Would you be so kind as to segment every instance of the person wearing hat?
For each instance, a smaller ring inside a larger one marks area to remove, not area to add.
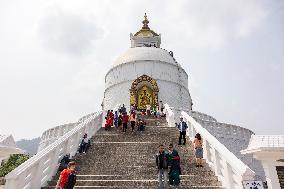
[[[186,143],[186,131],[188,127],[186,122],[184,120],[183,122],[183,117],[180,117],[180,122],[177,124],[176,122],[176,126],[178,127],[180,133],[179,138],[179,145],[181,145],[181,141],[183,137],[184,142],[183,143],[184,146]]]

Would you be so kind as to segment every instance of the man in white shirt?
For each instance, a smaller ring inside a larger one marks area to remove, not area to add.
[[[186,131],[188,127],[186,122],[182,120],[184,119],[181,117],[180,116],[180,121],[177,125],[177,122],[176,125],[178,128],[180,132],[179,141],[179,145],[181,145],[181,140],[183,137],[184,142],[183,145],[187,144],[186,143]]]

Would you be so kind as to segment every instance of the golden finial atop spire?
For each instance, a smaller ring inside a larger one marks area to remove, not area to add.
[[[137,32],[136,33],[134,36],[145,36],[143,37],[147,36],[145,37],[154,36],[160,36],[152,30],[150,29],[148,25],[149,21],[147,17],[147,15],[145,12],[144,19],[142,22],[143,24],[142,29],[141,29]]]
[[[145,12],[144,18],[143,22],[142,20],[143,25],[142,29],[150,29],[148,25],[149,21],[147,17],[147,15]]]

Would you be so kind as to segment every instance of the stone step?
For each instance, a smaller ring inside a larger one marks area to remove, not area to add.
[[[165,118],[156,119],[152,116],[148,118],[144,117],[147,124],[145,131],[140,132],[135,130],[132,135],[130,124],[126,133],[122,133],[119,128],[113,128],[109,131],[105,131],[103,127],[97,132],[95,136],[91,138],[91,146],[89,150],[86,154],[77,154],[74,158],[77,164],[78,171],[77,184],[76,188],[144,188],[151,189],[157,188],[158,184],[157,177],[157,172],[155,158],[159,145],[163,143],[167,149],[168,144],[173,143],[181,158],[182,179],[180,188],[222,188],[220,183],[214,173],[206,163],[204,168],[196,168],[194,158],[194,151],[192,147],[192,143],[188,140],[187,145],[177,145],[179,134],[177,128],[172,128],[168,127]],[[58,178],[58,174],[49,183],[49,187],[44,187],[45,189],[54,187]]]
[[[157,179],[157,174],[149,174],[139,175],[142,172],[139,172],[139,174],[125,175],[118,175],[120,174],[114,175],[110,175],[112,174],[107,175],[85,174],[78,174],[77,176],[77,180],[140,180],[152,180]],[[201,174],[188,173],[190,174],[185,174],[181,175],[181,179],[200,180],[205,176],[203,173]],[[209,174],[208,180],[217,181],[218,181],[217,177],[215,176],[213,172],[208,172],[207,177]],[[57,181],[59,177],[58,175],[53,177],[52,181],[49,182],[49,185],[54,185]]]
[[[121,167],[117,168],[112,166],[106,169],[99,169],[99,165],[98,167],[88,168],[79,168],[78,172],[81,174],[94,175],[110,175],[116,173],[114,174],[125,175],[138,175],[143,178],[149,176],[147,175],[154,176],[158,173],[156,167],[142,166],[135,166]],[[204,168],[182,167],[181,172],[182,170],[182,174],[189,175],[193,174],[197,175],[201,175],[204,177],[211,176],[209,177],[216,175],[208,168]]]
[[[143,187],[147,188],[148,186],[151,187],[157,186],[158,182],[157,178],[153,178],[155,179],[135,179],[137,180],[131,179],[112,179],[114,180],[108,179],[100,179],[96,180],[92,179],[86,179],[80,180],[82,179],[77,179],[76,186],[124,186]],[[202,183],[200,179],[188,178],[182,178],[181,181],[180,185],[183,186],[187,186],[203,184],[208,185],[216,185],[221,184],[215,179],[202,179]],[[49,182],[49,185],[54,186],[56,185],[56,181],[53,181]]]
[[[107,189],[133,189],[133,186],[75,186],[74,189]],[[194,186],[180,186],[179,189],[193,189],[191,188],[198,189],[224,189],[224,187],[220,187],[219,185],[214,186],[212,185],[206,185],[200,184],[202,185]],[[42,187],[42,189],[53,189],[56,187],[54,186],[45,186],[47,187]],[[145,189],[145,187],[144,186],[138,187],[136,185],[135,189]],[[147,189],[157,189],[157,185],[152,187],[147,187]],[[170,185],[169,189],[174,189],[177,187],[171,186]]]

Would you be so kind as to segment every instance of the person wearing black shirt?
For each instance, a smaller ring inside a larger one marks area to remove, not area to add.
[[[164,151],[164,145],[161,144],[159,147],[159,151],[156,155],[156,163],[158,171],[159,189],[164,189],[168,188],[168,167],[169,157],[168,153]]]

